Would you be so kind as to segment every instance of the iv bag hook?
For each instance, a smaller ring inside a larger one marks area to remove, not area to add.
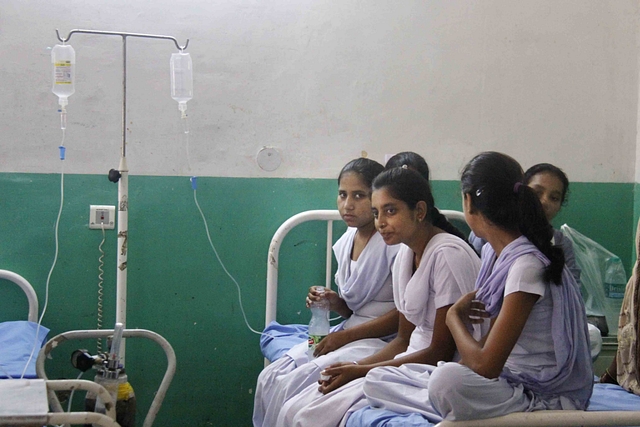
[[[188,38],[184,46],[180,46],[176,38],[171,36],[136,33],[121,32],[105,31],[91,30],[75,29],[70,31],[66,38],[61,37],[58,29],[56,29],[56,33],[57,37],[60,42],[65,43],[69,40],[74,33],[95,34],[108,35],[112,35],[126,37],[128,36],[133,37],[151,38],[160,39],[165,39],[172,40],[176,46],[181,52],[187,49],[189,42]]]

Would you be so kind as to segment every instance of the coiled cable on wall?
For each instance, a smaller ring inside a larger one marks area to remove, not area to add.
[[[97,313],[97,328],[98,330],[102,329],[103,317],[103,291],[104,259],[105,253],[102,247],[105,242],[106,238],[104,223],[101,223],[101,226],[103,238],[98,247],[99,252],[101,254],[98,259],[99,264],[98,267],[99,272],[98,277],[98,290]],[[97,340],[97,352],[100,353],[102,352],[102,341],[99,337]]]

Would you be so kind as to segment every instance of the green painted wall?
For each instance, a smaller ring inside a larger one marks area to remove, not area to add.
[[[155,424],[165,426],[250,425],[255,380],[262,366],[257,336],[245,326],[235,286],[222,270],[209,246],[188,178],[134,176],[130,178],[130,210],[128,327],[150,329],[164,336],[175,347],[179,369]],[[263,327],[267,249],[272,235],[281,223],[295,213],[310,209],[335,209],[336,182],[332,180],[199,178],[197,197],[207,219],[212,238],[225,265],[241,286],[242,299],[249,323],[258,330]],[[51,279],[48,307],[44,322],[56,334],[67,330],[95,328],[99,250],[102,232],[88,229],[89,204],[116,205],[117,187],[101,175],[69,175],[65,177],[65,195],[60,230],[59,258]],[[21,274],[34,285],[42,305],[45,299],[45,284],[55,250],[53,230],[60,199],[60,174],[0,174],[0,267]],[[571,201],[558,218],[556,227],[565,222],[620,255],[628,272],[632,257],[634,222],[639,210],[634,197],[634,184],[572,183]],[[303,307],[306,287],[324,281],[324,225],[309,222],[295,230],[284,240],[281,255],[278,318],[284,322],[308,322],[307,310]],[[138,397],[140,425],[165,368],[164,355],[152,344],[130,339],[127,343],[127,370]],[[115,230],[106,231],[104,287],[104,327],[113,327],[115,304]],[[82,346],[95,352],[95,342],[66,343],[53,353],[54,359],[47,362],[49,377],[78,376],[68,362],[71,351]],[[24,317],[26,302],[13,287],[0,286],[0,321]],[[462,209],[457,181],[433,182],[435,196],[440,209]],[[337,224],[334,231],[338,236],[345,226]]]

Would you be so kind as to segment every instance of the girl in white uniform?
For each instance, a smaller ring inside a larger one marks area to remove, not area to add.
[[[550,409],[586,409],[591,394],[593,378],[585,311],[579,288],[569,270],[565,267],[562,248],[551,246],[552,229],[533,190],[522,183],[523,175],[520,165],[513,159],[501,153],[487,152],[476,156],[463,170],[461,180],[466,220],[477,236],[487,240],[482,253],[482,266],[477,283],[477,290],[462,297],[447,313],[446,321],[461,357],[460,363],[446,363],[438,367],[416,366],[402,370],[382,369],[372,371],[367,377],[365,388],[369,405],[402,413],[417,412],[434,423],[443,418],[453,421],[490,418],[514,412]],[[483,318],[491,318],[491,330],[480,341],[467,331],[470,323],[483,322]],[[349,427],[361,426],[360,420],[372,418],[362,413],[377,409],[366,409],[350,418]]]
[[[329,301],[331,310],[346,319],[317,345],[315,355],[319,356],[355,341],[350,347],[350,357],[364,357],[382,347],[386,343],[380,339],[363,339],[373,337],[383,337],[392,335],[398,330],[392,292],[391,266],[400,247],[387,245],[375,228],[373,215],[371,211],[371,185],[373,180],[383,169],[382,165],[372,160],[360,158],[347,163],[338,177],[339,185],[337,203],[341,216],[349,228],[333,247],[338,264],[335,280],[339,293],[326,289],[322,295],[311,288],[307,297],[307,306],[313,301],[325,298]],[[253,419],[254,426],[273,426],[275,419],[285,399],[303,385],[303,381],[315,370],[320,370],[316,364],[308,364],[306,340],[289,350],[281,357],[262,371],[257,381]],[[294,370],[301,380],[292,379]],[[306,375],[296,368],[304,367]]]
[[[403,244],[393,268],[394,301],[399,312],[398,336],[374,355],[360,360],[352,359],[326,368],[320,386],[312,384],[285,402],[275,426],[305,426],[316,425],[329,426],[341,424],[363,402],[362,377],[370,370],[378,366],[398,366],[404,363],[418,362],[434,364],[441,360],[454,360],[455,348],[452,336],[444,324],[448,308],[463,295],[473,289],[480,263],[473,249],[461,239],[445,232],[431,223],[432,204],[426,202],[433,200],[428,182],[418,173],[405,167],[387,170],[377,177],[373,185],[372,203],[377,228],[387,245]]]

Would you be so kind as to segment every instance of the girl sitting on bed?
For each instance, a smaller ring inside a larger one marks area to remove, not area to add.
[[[524,184],[533,189],[540,201],[547,220],[551,223],[566,203],[568,199],[569,181],[565,173],[558,167],[548,163],[540,163],[529,168],[524,174]],[[559,230],[553,229],[552,245],[560,246],[564,250],[565,264],[580,287],[581,284],[581,271],[576,261],[572,242]],[[600,352],[602,345],[602,335],[608,335],[608,327],[604,316],[588,317],[591,346],[592,359],[595,360]],[[482,246],[486,241],[475,236],[472,231],[469,238],[475,249],[480,253]]]
[[[561,169],[554,165],[547,163],[539,163],[529,168],[524,174],[523,183],[532,188],[534,192],[538,197],[541,203],[546,218],[551,223],[568,200],[569,181],[566,175]],[[562,232],[554,229],[553,232],[552,244],[563,248],[565,259],[565,264],[569,269],[579,286],[580,284],[580,275],[581,271],[576,262],[572,243],[569,239],[565,238]],[[479,238],[472,232],[469,239],[479,254],[486,240]]]
[[[340,294],[327,289],[322,296],[311,289],[306,301],[328,298],[330,309],[348,320],[333,328],[332,332],[319,343],[315,352],[318,356],[353,341],[371,337],[384,337],[394,334],[398,328],[394,313],[393,294],[391,284],[391,266],[400,247],[387,245],[376,231],[371,206],[371,185],[374,178],[383,170],[383,166],[372,160],[360,158],[347,163],[339,174],[337,205],[341,216],[349,228],[333,247],[338,265],[335,280]],[[306,330],[305,339],[290,349],[283,350],[284,355],[263,370],[258,379],[254,404],[253,422],[255,426],[273,426],[279,410],[286,396],[298,383],[288,384],[287,374],[308,363]],[[383,340],[365,340],[352,347],[353,357],[362,354],[366,355],[385,344]],[[391,321],[376,321],[381,315],[384,319],[385,313],[390,313]],[[279,339],[273,339],[276,346]],[[373,344],[373,350],[367,350]]]
[[[351,161],[343,167],[338,178],[339,185],[337,203],[339,212],[349,229],[332,247],[339,267],[334,278],[340,294],[328,289],[321,295],[311,287],[306,300],[307,308],[314,301],[324,298],[329,299],[330,309],[347,320],[333,327],[330,334],[316,347],[316,355],[323,354],[342,345],[359,338],[356,331],[337,333],[369,319],[374,318],[392,309],[390,268],[398,248],[388,248],[376,232],[371,212],[370,187],[373,180],[384,168],[379,163],[365,158],[359,158]],[[281,325],[274,321],[266,327],[261,339],[261,348],[263,355],[273,362],[289,351],[294,345],[307,342],[307,325]],[[324,349],[325,341],[332,341],[332,345]],[[355,313],[366,306],[364,314]],[[358,262],[361,252],[364,257]],[[373,307],[369,307],[368,303],[373,303]]]
[[[404,363],[414,362],[435,364],[438,360],[453,360],[455,355],[455,343],[445,324],[446,313],[453,303],[472,289],[481,263],[472,248],[461,239],[445,232],[432,224],[433,200],[428,182],[417,172],[406,167],[389,169],[379,175],[373,183],[372,203],[377,229],[388,245],[402,244],[393,267],[393,289],[394,301],[399,312],[398,336],[374,355],[362,359],[350,358],[326,368],[319,386],[313,383],[285,402],[274,425],[283,426],[337,425],[346,419],[349,413],[365,402],[362,388],[363,376],[377,366],[399,366]]]
[[[593,376],[590,356],[585,312],[579,288],[564,263],[562,249],[551,245],[552,228],[547,221],[538,198],[532,189],[524,185],[522,169],[514,159],[501,153],[487,152],[475,157],[463,170],[461,180],[465,218],[476,235],[487,240],[489,244],[483,247],[482,266],[476,285],[477,291],[465,295],[452,306],[447,314],[446,321],[461,357],[460,363],[444,363],[437,367],[414,365],[397,369],[382,368],[371,371],[366,379],[365,389],[369,405],[403,413],[418,412],[430,421],[486,419],[514,412],[550,409],[585,409],[591,395]],[[491,317],[491,330],[479,341],[468,332],[470,323],[481,322],[484,317]],[[371,419],[364,411],[350,418],[348,425],[352,427],[363,425]]]

